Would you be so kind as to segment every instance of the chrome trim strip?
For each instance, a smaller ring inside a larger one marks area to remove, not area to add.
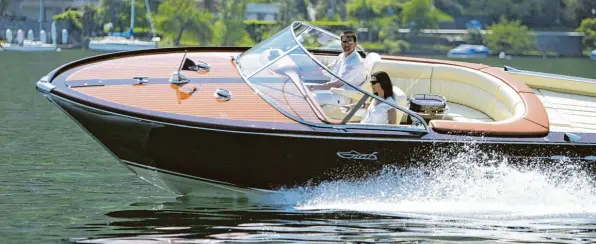
[[[557,143],[548,141],[540,142],[514,141],[493,141],[479,140],[483,138],[476,140],[465,140],[470,137],[466,136],[458,136],[459,140],[443,140],[437,139],[433,140],[429,140],[410,138],[402,138],[396,137],[392,138],[366,137],[357,137],[351,136],[347,137],[333,136],[305,135],[300,134],[284,133],[249,132],[245,131],[232,130],[211,128],[195,126],[184,125],[165,122],[131,116],[104,110],[86,105],[52,94],[49,95],[53,98],[57,98],[79,106],[104,113],[140,121],[185,128],[198,129],[227,133],[248,134],[252,135],[275,136],[282,137],[305,138],[327,139],[338,140],[349,140],[372,141],[394,141],[413,142],[434,143],[438,142],[455,143],[478,143],[501,144],[532,144],[541,145],[545,144],[552,145],[570,145],[570,143],[565,142]],[[596,144],[584,143],[573,143],[573,145],[580,146],[593,146]],[[76,119],[69,117],[74,121],[78,123]],[[64,110],[58,105],[56,105],[62,110]],[[87,133],[92,134],[87,131]]]
[[[514,68],[510,66],[504,66],[504,71],[511,73],[523,75],[527,75],[546,78],[551,78],[569,80],[581,82],[592,83],[596,83],[596,79],[585,78],[583,77],[571,76],[563,75],[548,73],[532,71],[523,70]]]

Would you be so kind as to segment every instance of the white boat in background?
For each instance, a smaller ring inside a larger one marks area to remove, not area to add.
[[[111,52],[120,51],[127,51],[147,49],[157,48],[159,40],[160,38],[156,37],[154,25],[152,19],[149,5],[148,0],[145,0],[145,5],[147,12],[148,17],[151,27],[153,37],[151,41],[145,41],[139,40],[134,38],[134,27],[135,5],[133,0],[131,4],[131,19],[130,28],[128,31],[121,33],[109,33],[109,35],[102,38],[89,40],[88,49],[92,50],[101,51],[107,51]]]
[[[117,36],[106,36],[105,38],[90,41],[88,47],[90,50],[103,51],[130,51],[135,50],[157,48],[157,41],[144,41],[133,39],[129,39],[125,37]]]
[[[38,41],[34,41],[24,40],[23,45],[13,44],[2,44],[2,49],[6,51],[19,51],[28,52],[49,51],[56,51],[58,50],[57,46],[53,44],[49,44]]]
[[[591,59],[596,60],[596,50],[594,50],[589,54],[591,55],[589,55]]]
[[[12,43],[12,31],[9,29],[6,30],[6,35],[8,43],[2,43],[0,46],[0,50],[5,51],[22,51],[27,52],[50,51],[54,51],[58,50],[57,45],[55,44],[49,44],[45,42],[46,38],[45,31],[42,30],[39,37],[40,41],[34,41],[33,31],[29,30],[28,37],[25,41],[24,37],[24,33],[22,30],[18,30],[17,33],[16,43]]]
[[[448,52],[447,56],[453,58],[483,58],[488,56],[489,54],[489,50],[486,46],[480,45],[474,45],[462,44]]]
[[[16,42],[13,42],[13,35],[11,29],[6,29],[6,36],[8,43],[2,43],[0,46],[0,51],[19,51],[28,52],[51,51],[60,51],[56,44],[55,23],[52,23],[52,37],[53,43],[51,44],[47,43],[47,35],[40,22],[40,28],[38,41],[35,41],[33,30],[29,30],[27,34],[27,39],[24,38],[24,30],[19,29],[16,34]],[[44,20],[43,12],[44,11],[40,11],[40,20]],[[40,1],[40,10],[44,8],[43,1]]]

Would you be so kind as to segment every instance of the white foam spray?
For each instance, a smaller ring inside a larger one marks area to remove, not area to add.
[[[314,187],[307,187],[283,190],[285,198],[299,210],[341,210],[413,215],[424,215],[498,219],[523,218],[545,216],[596,216],[596,185],[592,175],[567,161],[549,162],[529,161],[522,166],[512,166],[505,158],[478,151],[472,146],[455,157],[447,158],[438,155],[426,166],[407,168],[387,167],[375,176],[360,180],[350,180],[326,182]]]

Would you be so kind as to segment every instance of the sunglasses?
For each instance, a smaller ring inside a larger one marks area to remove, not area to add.
[[[379,82],[375,76],[372,76],[370,82],[371,86],[372,85],[379,83]]]
[[[352,40],[348,40],[350,41],[345,40],[341,40],[341,43],[348,44],[352,44],[355,42]]]

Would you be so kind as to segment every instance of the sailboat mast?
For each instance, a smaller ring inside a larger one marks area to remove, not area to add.
[[[145,0],[146,11],[147,13],[147,17],[150,23],[152,35],[152,38],[155,38],[156,36],[156,34],[154,24],[152,20],[151,10],[150,9],[149,0]]]
[[[135,0],[131,0],[131,17],[130,28],[131,38],[134,34],[134,29],[135,13]]]
[[[45,20],[45,12],[44,10],[45,2],[44,0],[40,0],[40,7],[39,24],[40,28],[39,30],[40,32],[43,28],[43,24]]]

